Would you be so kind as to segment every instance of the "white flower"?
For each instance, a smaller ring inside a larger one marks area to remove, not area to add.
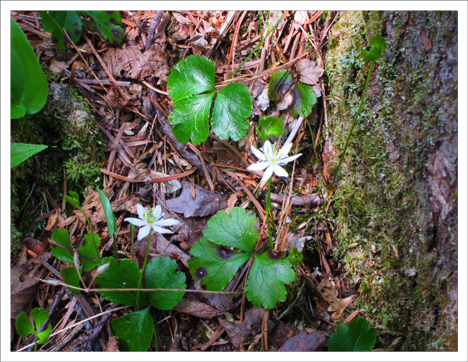
[[[169,230],[159,226],[171,226],[179,224],[181,222],[173,219],[165,219],[161,220],[163,215],[161,206],[157,205],[157,206],[149,210],[145,209],[142,205],[138,204],[137,206],[137,210],[139,218],[127,218],[123,221],[127,221],[136,226],[141,227],[139,231],[137,239],[140,240],[148,235],[152,228],[155,232],[164,233],[173,233]]]
[[[266,169],[263,177],[261,181],[265,181],[271,178],[274,172],[277,176],[284,177],[288,177],[288,173],[279,165],[284,165],[296,159],[303,154],[294,155],[296,156],[287,157],[290,150],[292,146],[292,143],[287,144],[282,147],[278,152],[276,149],[276,145],[272,145],[269,141],[266,141],[263,146],[262,151],[259,150],[253,146],[251,146],[251,149],[254,154],[260,161],[256,163],[251,165],[246,169],[253,171],[258,171]]]

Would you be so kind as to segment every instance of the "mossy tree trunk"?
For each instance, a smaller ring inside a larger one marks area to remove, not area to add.
[[[394,350],[457,350],[457,284],[458,280],[457,263],[458,210],[457,205],[457,90],[457,66],[458,28],[456,12],[343,12],[333,28],[325,60],[330,105],[329,135],[325,148],[325,157],[334,162],[342,150],[348,129],[358,107],[369,65],[359,54],[372,35],[379,34],[386,38],[388,48],[381,60],[375,64],[365,104],[348,150],[334,197],[335,203],[336,239],[339,244],[338,254],[343,258],[351,285],[358,292],[357,307],[364,309],[379,331],[378,347]]]

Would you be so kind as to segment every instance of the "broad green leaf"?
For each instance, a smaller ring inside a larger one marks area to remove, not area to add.
[[[265,141],[269,139],[268,135],[272,135],[279,138],[283,132],[283,121],[281,118],[277,117],[266,116],[262,116],[259,121],[259,125],[266,131],[264,132],[260,131],[260,129],[256,127],[257,133],[261,139]]]
[[[291,75],[287,69],[283,69],[273,74],[269,81],[268,96],[270,100],[279,101],[282,97],[295,83]]]
[[[185,283],[186,277],[184,273],[175,271],[177,267],[177,262],[166,256],[161,258],[155,257],[148,263],[145,273],[145,285],[147,289],[154,289],[158,288],[165,289],[186,289],[186,285]],[[168,310],[174,308],[180,301],[186,292],[155,291],[151,291],[147,293],[149,301],[152,306],[161,310]]]
[[[35,330],[30,321],[28,317],[24,311],[23,311],[17,316],[15,324],[16,330],[19,335],[24,338],[26,338],[31,334],[35,334]]]
[[[185,144],[190,140],[193,144],[198,145],[206,140],[209,134],[209,116],[214,93],[210,93],[181,99],[174,102],[173,105],[174,111],[169,115],[170,124],[174,125],[173,133],[179,141]]]
[[[51,235],[51,239],[61,244],[71,250],[73,250],[71,245],[70,238],[68,231],[64,228],[60,229],[55,229]],[[51,249],[52,253],[56,258],[65,262],[72,263],[74,262],[74,257],[73,253],[66,250],[59,246],[54,246],[56,245],[51,244]]]
[[[101,37],[110,41],[110,42],[120,44],[124,38],[125,32],[121,26],[122,24],[121,17],[118,11],[78,11],[78,14],[81,15],[83,24],[88,31],[92,33],[98,33]]]
[[[172,69],[168,78],[169,97],[176,101],[197,94],[214,90],[215,75],[215,71],[213,63],[204,57],[197,55],[192,55],[181,61],[174,67]],[[175,105],[172,106],[176,109]]]
[[[85,245],[80,245],[79,250],[80,255],[95,259],[97,260],[92,260],[81,258],[81,262],[85,270],[89,271],[93,269],[97,265],[99,261],[98,262],[99,255],[96,249],[99,245],[99,237],[97,234],[89,233],[84,236]],[[94,245],[96,243],[96,247]],[[93,239],[94,236],[94,241]]]
[[[191,274],[195,280],[200,280],[200,286],[211,291],[220,291],[224,289],[232,279],[238,270],[252,255],[234,251],[232,251],[222,246],[213,244],[205,238],[202,238],[193,245],[190,252],[193,257],[188,260],[189,269]]]
[[[130,351],[148,351],[150,346],[154,329],[154,321],[149,312],[149,307],[142,310],[130,313],[117,319],[112,320],[111,325],[117,339],[118,337],[119,345]]]
[[[41,308],[35,308],[31,311],[31,315],[35,323],[36,333],[39,339],[38,342],[40,344],[44,344],[48,339],[51,333],[52,329],[50,322],[47,329],[42,332],[39,332],[39,330],[44,323],[49,319],[49,314],[45,309]]]
[[[13,168],[35,154],[43,150],[48,147],[45,145],[37,145],[31,144],[15,143],[11,143],[11,168]]]
[[[347,325],[343,323],[338,326],[335,333],[332,334],[328,343],[328,349],[331,351],[371,351],[374,347],[376,340],[376,329],[370,327],[370,323],[364,318],[355,318]]]
[[[219,137],[224,140],[231,138],[235,141],[238,141],[246,135],[249,128],[249,123],[248,119],[251,115],[252,111],[252,99],[249,93],[249,89],[244,85],[240,83],[231,83],[218,92],[216,98],[211,121],[214,133]]]
[[[138,283],[140,272],[138,265],[134,262],[129,260],[123,260],[119,263],[112,257],[108,258],[103,258],[100,264],[101,265],[105,264],[110,261],[109,267],[100,275],[95,278],[95,283],[99,285],[103,289],[127,289],[138,288]],[[136,299],[137,291],[102,291],[99,292],[104,299],[116,303],[131,306],[136,306]]]
[[[217,213],[208,221],[207,225],[208,227],[203,232],[204,236],[210,241],[216,244],[233,247],[244,251],[248,253],[252,252],[260,234],[258,227],[256,226],[257,220],[252,214],[248,213],[242,208],[238,207],[234,207],[229,214],[222,210]]]
[[[289,112],[293,117],[297,117],[297,114],[305,118],[310,114],[312,110],[312,106],[317,103],[316,96],[315,92],[307,85],[302,83],[297,83],[293,91],[298,94],[297,100]]]
[[[44,106],[46,102],[48,94],[48,87],[46,78],[31,46],[25,34],[15,20],[11,17],[11,86],[11,119],[21,118],[26,114],[34,114],[40,111]]]
[[[59,271],[63,277],[65,284],[70,285],[77,287],[80,287],[80,276],[82,272],[82,267],[80,267],[80,275],[78,274],[77,269],[73,266],[74,267],[63,268]],[[80,293],[80,289],[70,288],[70,290],[74,293]]]
[[[278,302],[282,302],[286,300],[287,291],[284,285],[293,282],[295,278],[295,274],[288,259],[283,255],[276,255],[273,251],[269,251],[259,256],[256,256],[246,284],[245,290],[247,299],[256,306],[262,305],[265,309],[274,308]]]
[[[111,204],[107,196],[104,192],[99,189],[98,190],[98,191],[100,199],[106,219],[108,228],[108,230],[110,237],[113,237],[117,229],[115,217],[112,209]]]
[[[382,54],[385,50],[387,46],[386,47],[386,43],[385,38],[379,35],[374,35],[376,36],[371,37],[369,43],[371,47],[369,51],[367,51],[363,47],[361,51],[364,57],[368,60],[374,62],[380,59]]]
[[[57,43],[57,49],[66,49],[66,46],[69,42],[68,38],[64,35],[64,30],[75,45],[81,37],[82,23],[81,19],[76,11],[40,11],[41,22],[45,31],[53,33],[51,35],[52,42]]]
[[[80,206],[79,197],[78,193],[77,193],[73,191],[69,191],[69,195],[65,195],[64,197],[66,201],[76,208],[77,208]]]

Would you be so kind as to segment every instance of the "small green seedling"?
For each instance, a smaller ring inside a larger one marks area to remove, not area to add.
[[[214,133],[223,140],[231,139],[238,141],[246,135],[249,128],[249,118],[252,112],[252,100],[247,87],[240,83],[231,83],[215,94],[215,69],[212,61],[194,54],[179,62],[171,71],[168,80],[169,95],[173,102],[173,111],[169,117],[170,123],[174,126],[173,132],[177,140],[185,144],[190,141],[197,146],[208,138],[210,119]]]
[[[247,299],[257,306],[261,305],[265,308],[274,308],[278,302],[282,302],[286,300],[287,291],[284,285],[294,281],[295,274],[285,253],[271,250],[258,255],[253,251],[260,234],[257,225],[257,218],[240,207],[234,207],[228,215],[225,211],[220,211],[208,221],[208,227],[203,231],[204,237],[194,244],[191,249],[192,258],[188,260],[189,268],[191,274],[195,280],[199,280],[202,288],[213,291],[220,291],[224,289],[244,263],[253,257],[253,262],[245,289]],[[239,250],[232,250],[231,247]]]
[[[259,138],[265,141],[269,140],[269,136],[278,137],[282,135],[283,131],[283,121],[281,118],[277,117],[266,116],[262,116],[259,120],[259,124],[263,131],[261,131],[256,125],[256,131]]]
[[[50,322],[46,330],[40,332],[41,327],[49,318],[49,313],[45,309],[41,308],[35,308],[31,311],[31,315],[34,321],[35,326],[32,325],[28,317],[24,311],[20,313],[16,319],[15,325],[17,332],[21,337],[26,338],[33,333],[35,336],[35,343],[34,350],[37,351],[37,344],[44,344],[48,340],[52,330]]]
[[[331,335],[328,344],[329,351],[371,351],[374,347],[376,340],[376,332],[375,328],[370,327],[370,323],[364,318],[355,318],[347,325],[343,323],[338,326],[336,332]]]
[[[41,20],[44,30],[52,33],[51,37],[53,42],[57,43],[57,49],[65,49],[71,40],[74,43],[78,42],[81,37],[82,25],[91,33],[97,33],[103,38],[109,40],[110,42],[120,44],[125,34],[123,28],[121,27],[122,23],[120,14],[116,11],[40,11]],[[66,32],[67,36],[63,33]]]

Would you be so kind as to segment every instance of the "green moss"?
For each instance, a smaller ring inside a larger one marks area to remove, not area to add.
[[[438,340],[442,349],[453,345],[446,327],[435,332],[436,311],[443,303],[439,289],[442,283],[434,273],[435,254],[425,251],[429,237],[423,228],[424,218],[428,213],[426,174],[428,156],[435,148],[436,143],[449,132],[445,123],[440,120],[440,109],[457,100],[453,85],[433,84],[435,69],[439,69],[439,59],[427,56],[420,40],[421,28],[431,34],[437,34],[437,24],[443,23],[439,38],[433,40],[434,47],[443,42],[443,35],[452,14],[415,13],[409,26],[417,29],[403,29],[408,23],[408,12],[344,12],[329,37],[337,37],[328,49],[326,57],[326,71],[329,81],[329,103],[332,104],[330,128],[334,146],[339,153],[343,149],[349,127],[359,104],[369,66],[360,56],[360,48],[368,45],[367,39],[378,33],[387,37],[388,49],[383,58],[375,66],[363,110],[351,141],[333,199],[334,220],[337,225],[337,238],[339,245],[336,255],[344,260],[348,274],[352,276],[352,286],[358,288],[361,294],[357,301],[359,308],[377,310],[369,315],[376,326],[382,326],[379,341],[381,347],[387,346],[398,336],[403,336],[399,348],[403,350],[420,350],[431,349],[431,341]],[[405,271],[415,267],[418,274],[415,278],[408,277]],[[439,87],[446,87],[447,98],[439,99]],[[406,55],[407,61],[400,61]],[[422,322],[421,316],[428,316]]]

